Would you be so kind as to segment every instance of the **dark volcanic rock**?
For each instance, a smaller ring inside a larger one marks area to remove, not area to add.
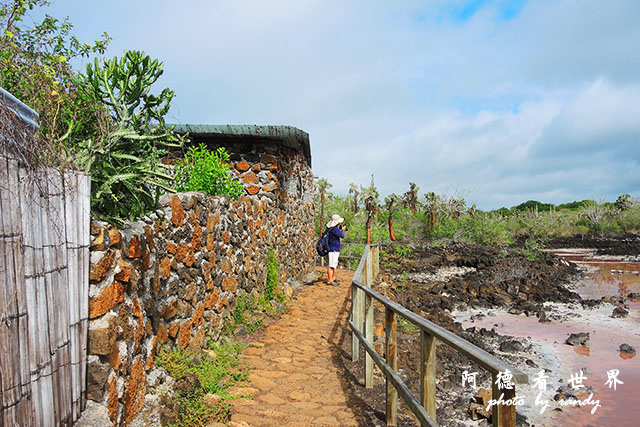
[[[590,309],[595,307],[601,304],[602,302],[602,300],[590,299],[586,299],[588,300],[582,300],[581,303],[582,307]]]
[[[567,385],[562,385],[556,390],[557,392],[554,396],[555,401],[571,399],[577,399],[577,397],[573,393],[572,388]]]
[[[544,310],[540,310],[537,314],[538,320],[540,323],[548,323],[552,321],[548,318],[547,317],[546,313]]]
[[[569,337],[566,339],[565,343],[569,345],[575,346],[584,345],[588,345],[589,341],[589,334],[587,331],[586,333],[582,332],[583,333],[571,333]]]
[[[628,316],[629,312],[623,308],[621,307],[616,307],[613,311],[611,317],[616,318],[625,318]]]
[[[589,237],[583,238],[579,236],[555,238],[549,243],[545,245],[549,248],[598,248],[598,255],[636,255],[640,254],[640,235],[631,234],[620,236],[596,237]]]
[[[636,352],[635,348],[625,343],[624,343],[620,345],[619,350],[620,352],[630,354],[635,354]]]
[[[621,296],[611,296],[609,299],[610,302],[613,303],[619,304],[623,304],[627,302],[627,299]]]
[[[525,363],[529,366],[535,368],[539,367],[538,366],[534,361],[530,359],[526,359]]]
[[[518,341],[514,340],[510,340],[508,341],[502,342],[499,347],[500,351],[512,353],[516,353],[520,352],[524,350],[524,348],[523,344]]]

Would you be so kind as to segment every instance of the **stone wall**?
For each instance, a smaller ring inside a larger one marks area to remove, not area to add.
[[[119,229],[95,220],[91,224],[90,310],[88,398],[107,405],[111,421],[119,425],[129,425],[142,408],[146,391],[146,375],[153,368],[155,355],[159,345],[169,342],[184,348],[198,349],[204,346],[206,335],[217,339],[241,292],[262,291],[265,285],[267,252],[273,249],[281,265],[281,286],[311,271],[314,258],[314,239],[313,178],[307,159],[295,150],[274,144],[243,146],[241,151],[231,151],[234,171],[244,184],[247,194],[234,202],[223,196],[209,197],[201,193],[185,193],[164,196],[161,200],[162,209],[144,220],[126,224]]]

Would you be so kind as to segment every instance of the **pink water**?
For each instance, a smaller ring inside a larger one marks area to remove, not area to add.
[[[640,426],[640,357],[618,352],[619,344],[626,343],[640,351],[640,300],[628,301],[629,318],[614,320],[609,318],[609,309],[581,310],[577,305],[573,311],[582,314],[582,318],[559,322],[539,323],[537,318],[506,314],[482,319],[473,323],[463,322],[465,327],[473,326],[490,328],[495,327],[499,334],[529,338],[547,348],[560,360],[563,384],[567,384],[569,377],[585,367],[591,370],[583,384],[597,389],[592,399],[599,399],[602,406],[593,414],[589,413],[593,406],[577,407],[564,407],[562,412],[551,411],[541,424],[532,418],[528,421],[538,425],[587,426]],[[576,290],[583,298],[598,299],[617,295],[626,297],[630,292],[640,292],[640,262],[595,259],[592,252],[579,251],[558,251],[558,255],[588,268],[589,274],[577,284]],[[590,332],[590,345],[577,347],[566,345],[565,341],[569,333]],[[607,371],[619,370],[618,378],[625,384],[618,384],[615,390],[606,385],[608,378]],[[557,388],[561,383],[551,383],[549,387],[549,393]],[[585,399],[589,394],[576,394],[578,398]]]

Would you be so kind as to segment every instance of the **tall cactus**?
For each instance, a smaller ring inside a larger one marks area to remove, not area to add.
[[[349,194],[353,194],[353,207],[352,209],[354,214],[357,214],[358,210],[358,197],[359,195],[358,186],[354,183],[353,182],[349,184],[350,188],[349,189]]]
[[[379,206],[379,194],[374,184],[374,178],[372,174],[370,186],[361,190],[362,196],[367,212],[366,230],[367,234],[367,239],[366,243],[369,244],[371,243],[371,227],[373,216],[377,215]]]
[[[385,198],[385,205],[387,208],[389,215],[388,220],[389,236],[392,241],[396,241],[396,239],[393,228],[393,215],[395,207],[395,204],[399,198],[397,194],[393,193],[386,197]]]
[[[410,181],[410,189],[403,195],[405,204],[411,211],[414,216],[416,214],[419,203],[419,197],[418,193],[420,188],[414,183]]]
[[[139,132],[147,132],[151,126],[164,125],[164,117],[169,110],[171,101],[175,94],[168,88],[164,88],[158,96],[150,93],[151,87],[160,77],[163,73],[163,63],[139,51],[125,51],[124,57],[120,59],[116,57],[107,61],[101,66],[97,59],[87,65],[85,82],[92,97],[109,106],[117,123],[122,126],[130,127]]]
[[[100,134],[81,143],[77,155],[77,163],[92,174],[92,208],[97,215],[109,221],[118,223],[127,218],[132,219],[156,208],[161,189],[172,190],[172,177],[161,160],[166,154],[166,147],[180,147],[183,139],[165,126],[164,117],[169,109],[174,92],[165,87],[158,96],[151,93],[151,87],[162,74],[162,63],[138,51],[127,51],[122,59],[114,58],[101,64],[97,60],[87,66],[86,75],[80,77],[79,86],[87,99],[107,106],[111,117],[103,123]]]

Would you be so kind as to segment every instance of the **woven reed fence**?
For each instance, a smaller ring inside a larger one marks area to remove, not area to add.
[[[89,236],[89,206],[90,178],[85,174],[48,169],[30,173],[8,154],[0,152],[0,426],[50,426],[71,425],[80,415],[85,406],[88,312]]]

